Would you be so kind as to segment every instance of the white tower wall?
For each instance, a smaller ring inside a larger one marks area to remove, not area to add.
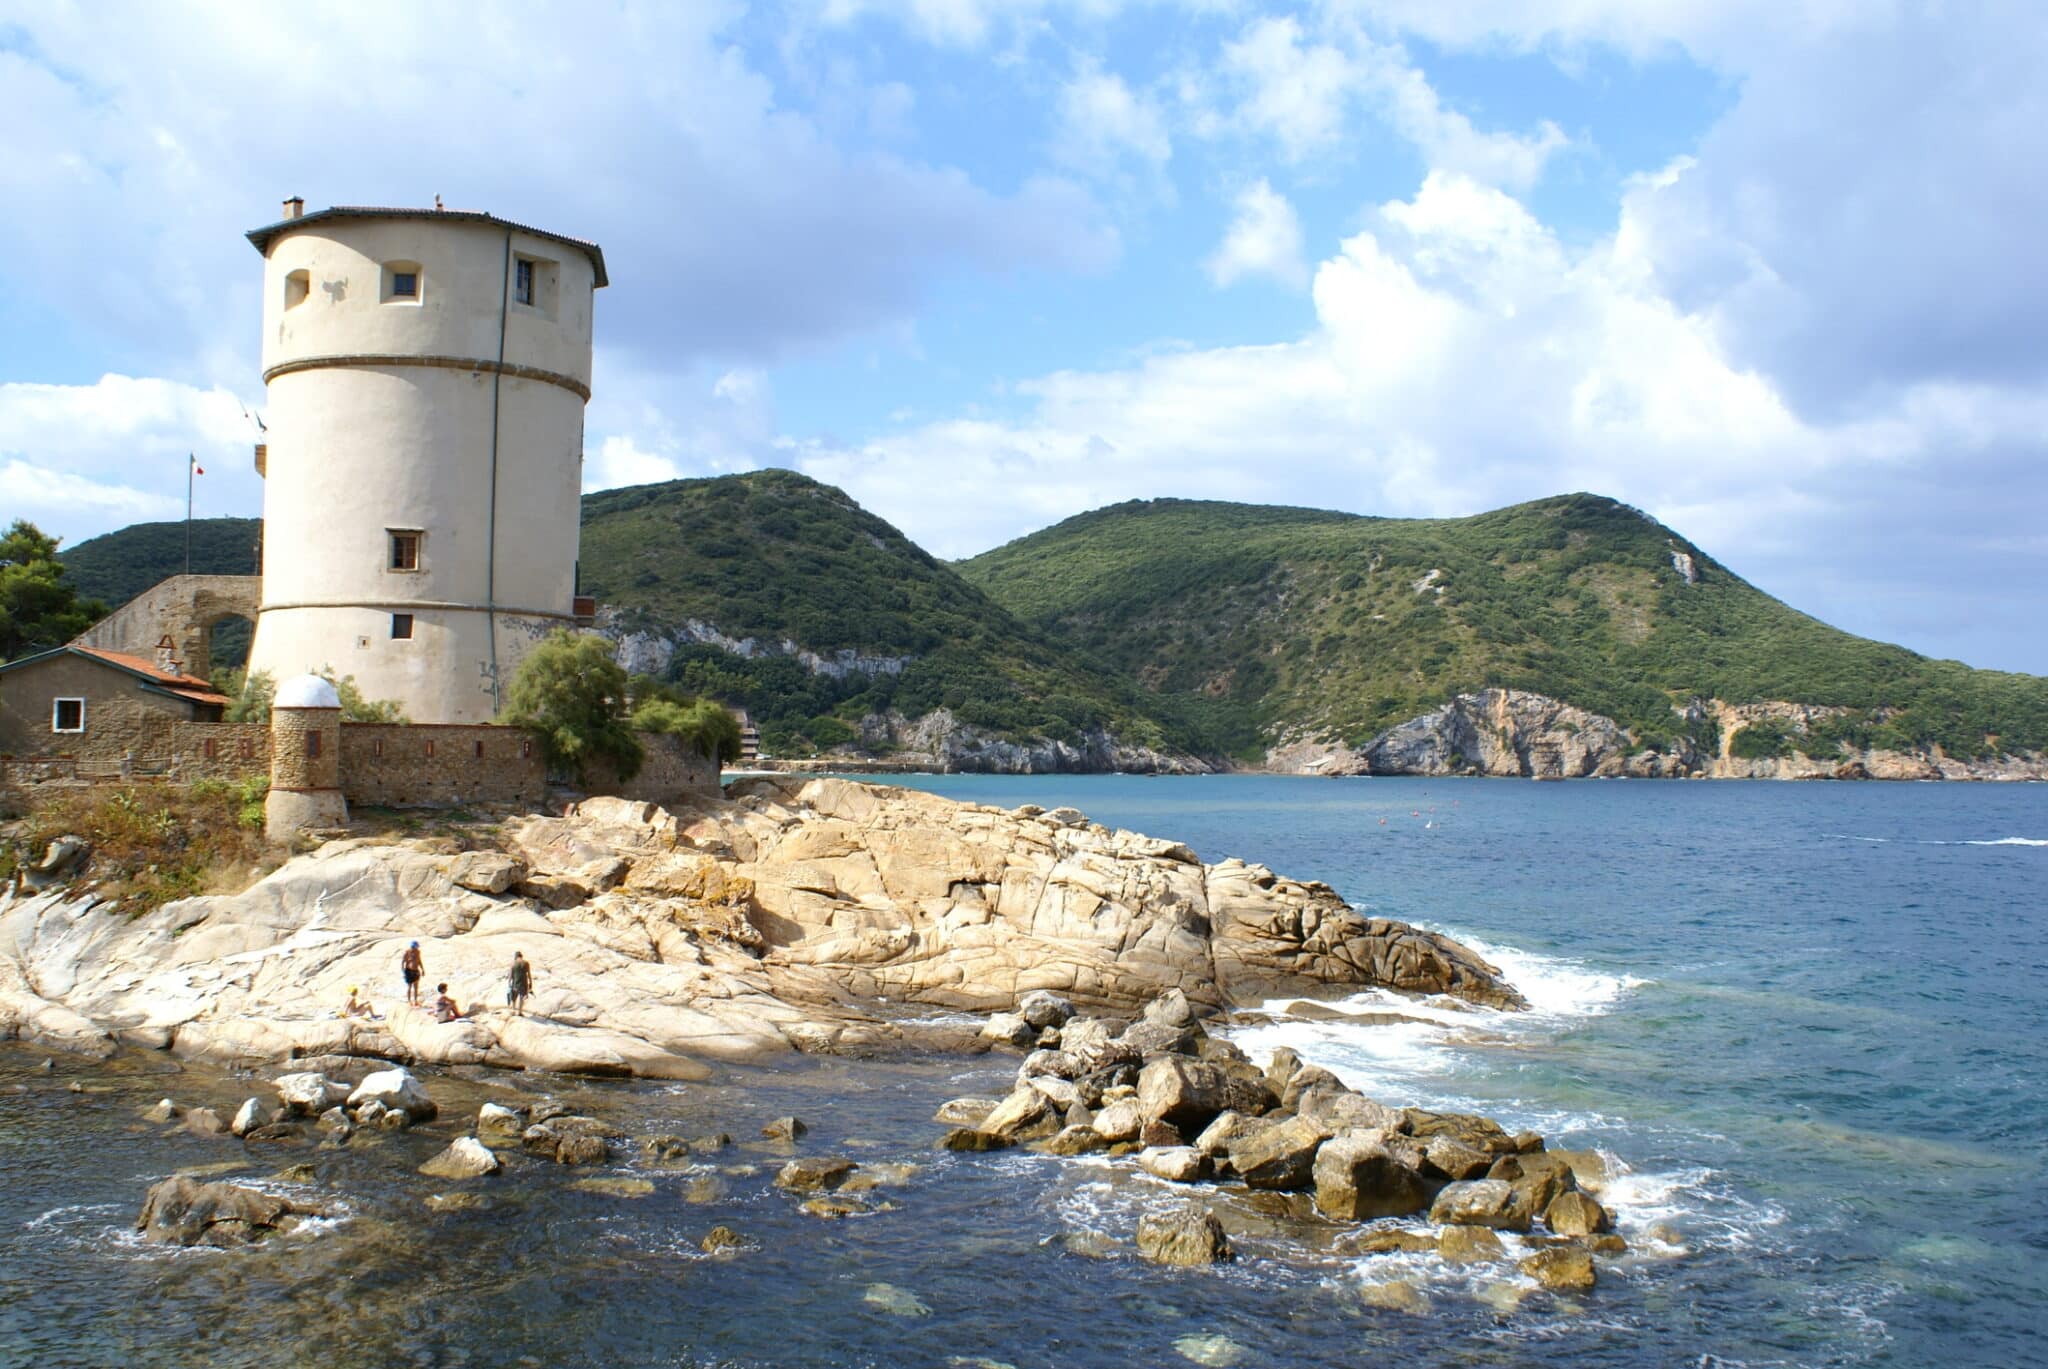
[[[583,406],[588,394],[593,291],[603,280],[597,251],[473,215],[342,209],[253,233],[265,253],[264,372],[269,388],[263,595],[249,667],[279,677],[328,670],[353,677],[366,696],[397,700],[414,722],[485,722],[496,712],[492,681],[508,682],[520,659],[548,630],[571,623],[578,542]],[[392,568],[392,534],[418,534],[417,568]],[[534,304],[519,302],[514,288],[520,260],[532,263]],[[416,296],[391,293],[397,271],[415,274]],[[396,615],[410,616],[410,638],[394,636]]]

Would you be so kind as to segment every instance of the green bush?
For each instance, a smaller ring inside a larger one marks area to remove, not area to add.
[[[552,633],[524,659],[507,689],[505,721],[529,730],[540,743],[549,767],[586,779],[591,765],[601,763],[613,768],[621,780],[638,773],[645,754],[628,721],[629,684],[626,672],[614,661],[610,644],[600,637],[572,633],[565,629]]]
[[[631,725],[637,731],[676,736],[710,760],[723,764],[739,759],[741,751],[741,730],[737,718],[729,711],[711,700],[697,699],[679,701],[666,698],[655,698],[639,704],[631,716]]]

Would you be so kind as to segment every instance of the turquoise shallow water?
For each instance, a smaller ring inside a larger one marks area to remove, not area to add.
[[[907,782],[977,802],[1079,806],[1101,821],[1187,840],[1209,860],[1234,853],[1334,885],[1352,901],[1465,936],[1495,958],[1537,1005],[1528,1015],[1441,1012],[1404,1027],[1252,1026],[1239,1037],[1254,1054],[1285,1042],[1390,1101],[1466,1105],[1611,1154],[1625,1171],[1610,1196],[1639,1255],[1607,1268],[1599,1289],[1577,1300],[1533,1296],[1511,1310],[1490,1276],[1324,1254],[1240,1204],[1229,1211],[1247,1258],[1226,1272],[1162,1272],[1129,1256],[1136,1213],[1171,1196],[1123,1168],[1024,1156],[937,1156],[930,1111],[947,1096],[1000,1089],[1013,1061],[797,1062],[784,1070],[725,1070],[712,1085],[605,1084],[485,1074],[429,1079],[454,1110],[510,1088],[567,1090],[629,1130],[753,1134],[764,1120],[794,1110],[815,1127],[804,1148],[920,1165],[881,1214],[835,1224],[804,1217],[766,1181],[780,1155],[743,1146],[697,1173],[630,1166],[654,1191],[635,1200],[567,1189],[563,1172],[535,1166],[490,1182],[488,1209],[432,1216],[415,1165],[446,1143],[455,1122],[358,1151],[263,1153],[146,1127],[136,1113],[163,1093],[231,1106],[251,1085],[145,1056],[103,1067],[0,1048],[0,1363],[7,1363],[892,1365],[1361,1364],[1999,1365],[2048,1363],[2048,1106],[2047,787],[1330,780],[938,777]],[[122,1233],[149,1181],[178,1166],[243,1160],[254,1178],[309,1159],[319,1178],[299,1191],[340,1205],[337,1221],[254,1254],[170,1254],[137,1248]],[[1366,1306],[1361,1283],[1410,1278],[1430,1301],[1421,1317]],[[742,1229],[757,1248],[728,1262],[698,1259],[694,1242],[716,1221]],[[716,1178],[709,1202],[686,1202],[688,1182]]]

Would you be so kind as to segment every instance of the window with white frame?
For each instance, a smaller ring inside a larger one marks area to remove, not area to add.
[[[83,733],[85,729],[85,698],[58,698],[53,700],[52,731],[56,733]]]

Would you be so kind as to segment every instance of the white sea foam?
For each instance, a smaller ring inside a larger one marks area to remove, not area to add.
[[[1426,1106],[1486,1110],[1444,1089],[1444,1081],[1473,1068],[1472,1052],[1511,1048],[1554,1033],[1572,1021],[1612,1011],[1629,993],[1650,981],[1597,971],[1576,960],[1533,952],[1447,932],[1493,963],[1530,1004],[1528,1012],[1501,1012],[1446,998],[1418,999],[1375,988],[1328,1005],[1349,1014],[1395,1014],[1410,1020],[1377,1024],[1298,1020],[1286,1016],[1293,999],[1275,999],[1261,1006],[1275,1021],[1234,1031],[1231,1039],[1258,1058],[1286,1046],[1369,1095],[1401,1097]],[[1583,1130],[1604,1120],[1584,1114],[1547,1112],[1526,1121],[1553,1131]]]
[[[2010,846],[2048,848],[2048,839],[2041,839],[2018,837],[2005,837],[1997,839],[1967,840],[1951,843],[1935,843],[1939,844],[1955,844],[1977,846]]]

